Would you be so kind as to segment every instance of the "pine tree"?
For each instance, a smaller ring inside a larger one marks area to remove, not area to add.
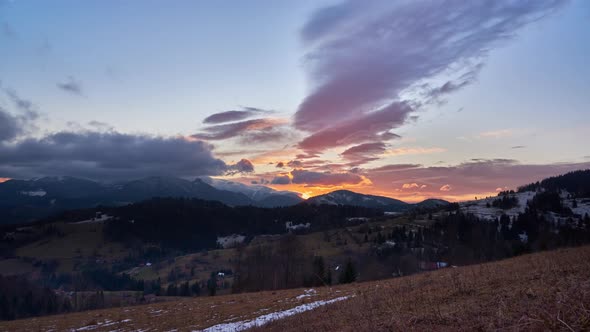
[[[166,295],[169,296],[176,296],[177,294],[177,286],[173,284],[169,284],[168,286]]]
[[[356,275],[356,270],[353,263],[351,259],[349,259],[346,264],[340,275],[339,279],[339,283],[343,284],[347,283],[351,283],[355,281],[357,276]]]
[[[186,297],[190,296],[190,290],[188,281],[187,281],[182,284],[181,285],[180,290],[180,294],[178,295]]]
[[[214,296],[216,295],[217,287],[217,280],[215,272],[212,272],[210,276],[210,279],[207,281],[207,285],[209,296]]]
[[[200,287],[198,281],[191,285],[191,291],[194,296],[200,296]]]

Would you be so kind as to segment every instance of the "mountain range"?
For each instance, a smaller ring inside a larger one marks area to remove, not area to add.
[[[248,185],[231,181],[206,177],[199,177],[192,181],[173,177],[152,177],[115,183],[106,183],[66,176],[61,177],[45,177],[28,180],[9,180],[0,184],[0,224],[10,224],[34,221],[65,210],[93,207],[101,205],[110,206],[118,206],[141,201],[156,197],[176,197],[195,198],[220,202],[229,206],[252,206],[269,208],[295,205],[305,201],[297,193],[286,191],[278,191],[262,185]],[[387,197],[361,194],[345,190],[340,190],[308,199],[307,204],[349,205],[380,209],[384,211],[403,212],[416,207],[434,207],[448,203],[444,201],[431,199],[417,204],[411,204]]]

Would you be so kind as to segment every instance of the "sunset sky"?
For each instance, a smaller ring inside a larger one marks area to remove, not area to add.
[[[533,0],[529,1],[270,1],[64,1],[0,0],[0,180],[65,174],[110,182],[155,175],[185,177],[212,176],[302,193],[304,198],[342,188],[415,202],[430,197],[459,200],[488,195],[552,175],[590,167],[590,1]]]

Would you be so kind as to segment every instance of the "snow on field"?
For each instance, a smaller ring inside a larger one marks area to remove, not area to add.
[[[106,214],[100,214],[99,212],[100,216],[89,219],[76,222],[72,223],[75,224],[82,224],[97,223],[101,223],[105,221],[107,221],[114,218]]]
[[[296,299],[302,299],[308,297],[315,296],[317,294],[316,290],[312,289],[308,289],[304,291],[304,294],[297,296]]]
[[[290,222],[286,222],[285,225],[287,231],[293,231],[305,229],[309,229],[311,226],[311,224],[309,223],[294,224],[293,222],[289,221]]]
[[[460,203],[461,210],[465,213],[470,213],[484,220],[494,220],[504,214],[505,214],[511,217],[516,216],[520,213],[523,213],[527,205],[527,202],[535,196],[535,192],[527,191],[529,192],[516,193],[510,196],[515,196],[518,200],[518,206],[511,209],[507,209],[505,210],[491,206],[493,201],[499,198],[499,196],[489,197],[482,199],[464,202]],[[489,204],[490,207],[486,206]]]
[[[131,322],[131,319],[126,319],[118,321],[113,321],[106,319],[108,320],[106,320],[102,322],[98,322],[95,324],[89,325],[82,327],[73,329],[70,331],[87,331],[94,330],[98,328],[102,328],[112,326],[116,324],[125,323]]]
[[[566,205],[571,208],[574,214],[580,215],[580,216],[584,217],[586,213],[590,216],[590,199],[588,198],[583,198],[581,199],[576,199],[577,207],[573,208],[574,202],[573,204],[574,199],[569,199],[565,201]]]
[[[237,234],[233,234],[228,236],[222,237],[218,237],[217,240],[217,244],[218,244],[223,248],[229,248],[237,245],[243,243],[246,237],[242,235]]]
[[[281,319],[301,313],[329,304],[348,299],[351,296],[344,296],[325,301],[318,301],[301,305],[287,310],[272,313],[260,316],[254,319],[236,322],[220,324],[212,326],[200,331],[205,332],[229,332],[242,331],[251,328],[261,326],[270,322]]]
[[[492,206],[492,202],[501,197],[495,196],[477,200],[462,202],[460,206],[463,213],[470,213],[484,220],[492,221],[504,214],[512,218],[525,211],[528,201],[532,200],[536,193],[532,191],[525,192],[510,194],[510,196],[515,196],[518,200],[518,206],[513,208],[504,210]],[[569,193],[565,191],[561,191],[563,205],[570,208],[574,214],[584,217],[587,212],[590,216],[590,198],[581,198],[573,199]],[[560,215],[553,212],[550,212],[545,215],[556,223],[565,223],[570,217],[566,215]],[[521,241],[526,242],[528,238],[521,237]],[[573,207],[575,199],[577,207]]]

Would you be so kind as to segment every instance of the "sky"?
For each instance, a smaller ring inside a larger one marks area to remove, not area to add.
[[[531,0],[527,1],[224,1],[148,1],[0,0],[0,180],[60,175],[78,176],[107,182],[157,175],[184,177],[210,176],[297,192],[306,197],[341,189],[387,196],[413,202],[432,197],[456,201],[491,195],[549,176],[590,167],[590,65],[590,3],[586,1]]]

